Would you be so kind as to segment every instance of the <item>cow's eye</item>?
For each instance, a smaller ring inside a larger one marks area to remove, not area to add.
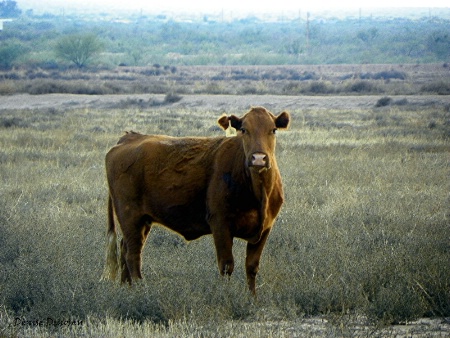
[[[248,131],[244,128],[242,128],[239,130],[243,133],[241,134],[244,134]]]
[[[274,128],[272,131],[273,134],[276,134],[277,128]]]

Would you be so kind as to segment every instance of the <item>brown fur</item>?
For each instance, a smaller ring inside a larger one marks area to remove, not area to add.
[[[255,294],[255,278],[258,271],[260,258],[266,240],[283,202],[283,192],[281,179],[275,157],[275,130],[288,128],[289,114],[284,112],[276,116],[261,107],[255,107],[241,118],[223,116],[217,121],[225,131],[230,125],[238,130],[237,137],[197,138],[177,138],[159,135],[143,135],[133,132],[125,134],[106,156],[106,170],[110,193],[108,230],[109,242],[105,276],[114,279],[116,269],[115,265],[119,261],[121,273],[121,281],[131,283],[132,279],[142,278],[141,271],[142,251],[152,224],[159,223],[177,232],[188,241],[211,233],[214,239],[220,274],[231,275],[235,266],[232,252],[233,237],[238,237],[247,241],[246,273],[250,290]],[[121,226],[123,238],[120,244],[120,257],[117,258],[115,227],[113,214],[114,212]]]

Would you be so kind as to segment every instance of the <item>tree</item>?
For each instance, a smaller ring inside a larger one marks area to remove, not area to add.
[[[56,44],[55,50],[57,57],[72,62],[79,68],[84,67],[88,61],[90,59],[96,54],[100,52],[103,48],[103,46],[96,36],[92,34],[71,34],[73,35],[63,36]]]
[[[285,46],[286,52],[293,55],[298,56],[303,50],[302,48],[303,42],[301,39],[297,38],[288,42]]]
[[[21,10],[17,7],[17,2],[12,0],[5,0],[0,2],[0,18],[10,18],[17,17],[21,14]]]
[[[443,31],[435,31],[429,35],[427,43],[428,49],[434,53],[438,59],[446,61],[450,55],[450,33]]]
[[[131,57],[133,61],[133,65],[137,66],[145,55],[144,48],[143,44],[138,40],[130,40],[127,45],[123,47],[123,50]]]
[[[370,43],[375,39],[378,34],[378,29],[376,28],[371,28],[371,29],[360,31],[358,32],[357,37],[361,40],[366,43]]]
[[[16,43],[7,43],[7,44],[0,46],[0,69],[8,69],[12,67],[13,63],[25,50],[20,44]]]

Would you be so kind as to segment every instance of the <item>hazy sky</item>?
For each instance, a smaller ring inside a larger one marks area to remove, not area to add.
[[[80,7],[91,8],[99,6],[105,8],[115,9],[120,8],[132,10],[136,9],[140,9],[152,11],[163,10],[202,11],[202,12],[222,10],[265,12],[269,11],[300,10],[328,9],[337,8],[369,8],[408,7],[450,7],[450,0],[362,0],[358,1],[346,0],[313,0],[306,1],[284,0],[225,0],[221,1],[209,0],[160,0],[156,1],[148,0],[16,0],[20,8],[34,8],[46,6],[69,7]]]
[[[176,9],[178,8],[187,9],[216,9],[256,10],[258,11],[308,8],[359,7],[448,7],[450,2],[441,0],[365,0],[361,1],[343,0],[330,0],[304,1],[282,0],[226,0],[222,1],[206,0],[165,0],[159,1],[137,0],[130,0],[126,1],[120,0],[93,0],[87,2],[96,3],[123,5],[136,7],[151,8],[156,7]],[[81,2],[76,0],[63,0],[68,1]]]

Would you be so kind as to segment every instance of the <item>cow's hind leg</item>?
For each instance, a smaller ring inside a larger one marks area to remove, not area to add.
[[[259,270],[259,264],[261,255],[265,244],[267,239],[270,232],[270,229],[265,231],[262,235],[260,239],[257,243],[247,243],[246,268],[246,272],[248,285],[251,292],[256,296],[256,276]]]
[[[121,283],[127,283],[131,284],[131,277],[126,260],[127,248],[126,244],[123,238],[120,243],[120,258],[121,278]]]
[[[137,220],[130,219],[122,224],[122,230],[123,238],[121,242],[121,262],[122,272],[121,279],[122,283],[128,282],[130,285],[133,279],[142,279],[141,267],[142,265],[142,252],[147,238],[151,228],[151,220],[142,217]]]

